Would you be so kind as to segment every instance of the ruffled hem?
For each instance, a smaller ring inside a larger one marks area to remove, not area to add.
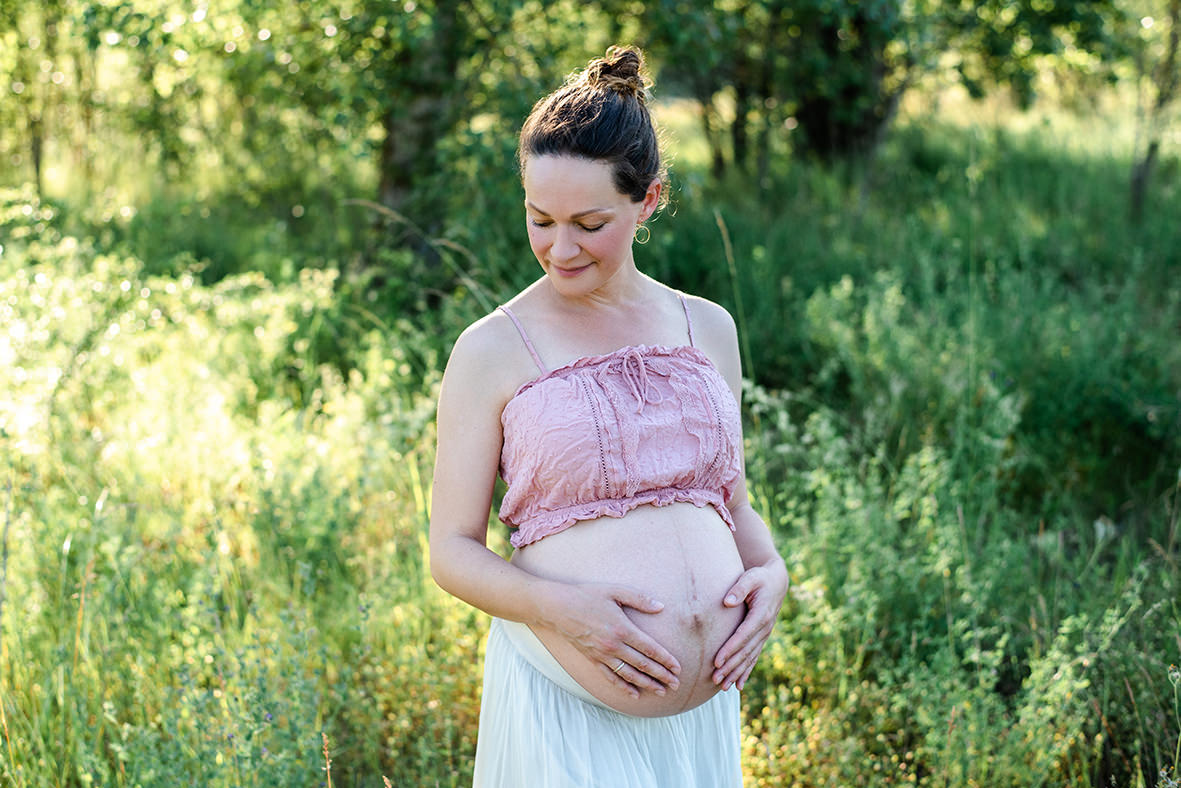
[[[561,366],[546,371],[521,385],[513,395],[514,399],[528,389],[552,377],[571,370],[597,366],[621,358],[631,352],[638,352],[644,356],[658,356],[682,358],[703,364],[716,370],[715,366],[710,358],[696,346],[686,345],[673,346],[665,345],[635,345],[620,348],[607,354],[581,357]]]
[[[603,516],[621,518],[642,505],[666,506],[673,503],[688,502],[701,509],[708,505],[714,507],[731,532],[736,530],[732,517],[720,496],[706,490],[671,488],[645,491],[626,498],[586,502],[558,509],[539,512],[526,523],[522,523],[509,539],[513,547],[520,548],[563,530],[580,521],[596,519]]]

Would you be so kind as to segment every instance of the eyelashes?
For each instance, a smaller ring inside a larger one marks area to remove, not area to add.
[[[553,221],[541,221],[530,219],[529,221],[531,225],[540,229],[550,228],[553,224]],[[606,225],[606,221],[597,225],[589,226],[580,224],[579,227],[586,232],[594,233],[600,230]]]

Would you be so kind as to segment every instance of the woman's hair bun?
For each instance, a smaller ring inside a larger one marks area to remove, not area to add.
[[[534,156],[561,155],[604,162],[611,166],[616,190],[636,203],[644,200],[654,180],[665,181],[666,171],[661,159],[660,145],[650,112],[646,91],[649,84],[644,71],[644,57],[638,48],[627,46],[609,48],[604,57],[591,60],[583,70],[570,73],[562,87],[537,101],[522,127],[518,144],[518,161],[523,175],[528,160]]]
[[[643,101],[648,83],[642,72],[644,63],[642,54],[638,49],[629,46],[623,47],[612,46],[608,49],[605,57],[590,61],[583,73],[583,78],[589,86],[612,90],[626,96],[634,96]]]

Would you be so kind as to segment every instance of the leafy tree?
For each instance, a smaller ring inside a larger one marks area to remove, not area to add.
[[[15,0],[0,0],[0,71],[12,75],[6,86],[12,95],[2,113],[11,119],[11,128],[23,129],[25,139],[8,141],[13,147],[22,148],[27,152],[38,196],[44,192],[43,176],[46,142],[52,131],[56,89],[65,79],[57,60],[64,8],[61,0],[49,0],[36,4],[19,3]]]
[[[296,4],[252,4],[243,9],[245,26],[255,34],[248,50],[226,67],[229,84],[243,102],[252,98],[244,115],[250,128],[268,127],[283,122],[275,112],[264,118],[267,107],[297,108],[307,121],[307,131],[318,144],[351,145],[358,141],[371,145],[375,155],[378,200],[388,208],[417,217],[424,224],[436,223],[442,197],[436,175],[445,168],[445,142],[480,109],[480,79],[503,48],[503,39],[522,3],[518,0],[487,0],[471,3],[448,0],[391,3],[386,0],[359,0],[345,3],[309,0]]]
[[[1008,85],[1026,103],[1034,98],[1034,77],[1049,59],[1079,52],[1109,61],[1123,54],[1113,21],[1120,16],[1113,0],[1067,3],[1042,0],[726,0],[707,6],[676,0],[658,0],[644,5],[647,44],[702,107],[706,133],[712,144],[715,172],[726,167],[715,103],[721,92],[733,102],[729,122],[730,160],[748,170],[752,149],[759,152],[759,170],[765,170],[770,145],[790,129],[793,153],[828,159],[872,153],[888,128],[905,93],[923,77],[937,71],[950,71],[975,95],[983,95],[991,86]]]
[[[93,187],[94,167],[100,153],[106,153],[110,166],[128,170],[128,162],[112,154],[109,143],[135,139],[138,166],[153,152],[173,173],[180,173],[200,143],[214,138],[201,124],[201,99],[206,91],[216,94],[217,74],[200,68],[208,31],[197,22],[205,17],[209,4],[201,4],[196,11],[180,13],[166,0],[103,1],[57,0],[35,3],[0,0],[0,69],[13,76],[0,97],[0,113],[11,136],[0,140],[0,144],[18,150],[17,162],[30,161],[33,181],[43,190],[44,164],[49,156],[70,168],[70,188]]]
[[[375,201],[385,208],[402,240],[430,255],[425,239],[436,235],[462,195],[455,187],[475,157],[500,154],[503,166],[511,165],[511,143],[518,124],[543,85],[548,87],[573,65],[567,54],[600,37],[607,26],[596,8],[571,2],[543,3],[532,0],[428,0],[391,3],[386,0],[307,0],[298,4],[252,3],[240,8],[246,35],[233,55],[224,58],[225,78],[243,128],[243,151],[251,158],[262,156],[272,163],[261,174],[270,179],[283,164],[275,152],[289,157],[294,146],[352,150],[357,159],[373,164]],[[291,138],[291,118],[297,118],[298,138]]]

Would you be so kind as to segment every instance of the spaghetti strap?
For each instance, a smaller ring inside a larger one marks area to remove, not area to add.
[[[692,323],[686,299],[682,293],[678,292],[678,296],[680,299],[685,315],[688,334],[689,344],[691,347],[695,347]]]
[[[534,346],[517,317],[507,306],[502,305],[498,308],[508,316],[515,326],[531,356],[542,374],[545,374],[548,370],[541,360]]]

